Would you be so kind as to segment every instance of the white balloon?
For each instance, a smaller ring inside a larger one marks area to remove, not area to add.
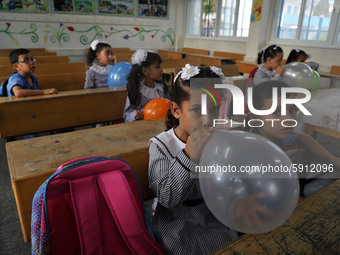
[[[235,131],[215,130],[203,150],[199,166],[200,170],[199,175],[199,179],[201,191],[206,204],[215,217],[225,225],[235,230],[245,233],[262,233],[270,231],[281,225],[288,219],[295,209],[299,195],[299,185],[297,173],[280,171],[269,174],[263,174],[260,172],[248,172],[240,173],[241,169],[248,169],[256,167],[271,166],[275,169],[283,169],[291,166],[291,162],[288,156],[275,144],[263,137],[253,133],[240,131]],[[252,196],[255,196],[266,191],[266,196],[255,200],[260,207],[271,211],[274,215],[269,216],[258,211],[254,214],[260,219],[260,224],[256,224],[256,221],[251,216],[250,220],[235,211],[235,206],[239,205],[243,202],[245,207],[243,212],[251,212],[254,204],[244,202]],[[215,172],[206,172],[209,168]]]
[[[307,88],[312,84],[314,77],[313,71],[307,64],[300,62],[293,62],[284,66],[284,71],[282,75],[282,81],[286,83],[288,85],[292,87],[296,87]]]

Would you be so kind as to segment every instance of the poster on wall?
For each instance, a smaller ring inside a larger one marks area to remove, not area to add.
[[[160,18],[168,18],[169,7],[168,4],[168,0],[138,0],[138,16],[141,17]]]
[[[251,22],[255,22],[261,20],[262,12],[262,6],[263,0],[254,0],[251,13]]]
[[[109,0],[99,0],[98,3],[98,10],[99,14],[113,15],[130,16],[134,16],[135,14],[135,5],[134,0],[117,1]]]
[[[90,14],[94,13],[94,0],[53,0],[52,3],[52,11],[55,12],[74,13],[86,13]]]
[[[48,0],[0,0],[0,11],[13,12],[11,11],[18,12],[34,12],[34,13],[38,12],[45,13],[49,11],[48,6]]]

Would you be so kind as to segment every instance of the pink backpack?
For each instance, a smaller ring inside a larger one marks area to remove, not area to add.
[[[32,254],[119,254],[163,254],[162,248],[153,238],[147,230],[146,222],[147,216],[145,212],[138,182],[134,173],[130,167],[125,161],[118,159],[112,159],[100,156],[82,158],[70,161],[60,166],[56,172],[39,188],[33,199],[31,228],[32,240]]]

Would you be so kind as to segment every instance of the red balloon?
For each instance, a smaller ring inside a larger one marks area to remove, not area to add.
[[[164,117],[166,116],[168,111],[170,108],[170,104],[171,104],[170,100],[169,100],[165,98],[156,98],[147,103],[143,111],[144,119],[151,119],[159,117]]]

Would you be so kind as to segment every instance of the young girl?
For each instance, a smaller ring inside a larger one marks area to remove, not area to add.
[[[298,49],[292,49],[287,59],[286,64],[288,64],[292,62],[305,62],[309,57],[309,56],[305,51]]]
[[[252,124],[261,126],[263,122],[263,126],[255,128],[250,128],[251,132],[257,133],[265,137],[275,143],[285,151],[289,150],[289,148],[296,147],[301,148],[307,153],[303,153],[298,157],[291,156],[293,163],[301,164],[305,166],[308,162],[311,155],[312,156],[328,164],[332,164],[334,169],[332,173],[338,173],[340,170],[340,158],[335,157],[325,149],[314,139],[310,136],[303,133],[294,132],[294,128],[290,127],[285,127],[280,124],[283,119],[295,119],[298,109],[295,105],[287,105],[286,115],[281,115],[281,99],[278,97],[278,105],[276,111],[269,115],[256,116],[252,114],[249,114],[248,119],[258,119],[263,121],[262,123]],[[255,109],[262,110],[269,109],[272,105],[272,89],[277,87],[279,96],[283,87],[289,87],[284,82],[278,81],[268,81],[258,84],[253,90],[253,105]],[[303,189],[304,181],[300,179],[300,195],[303,195]],[[266,121],[266,119],[278,119],[281,121],[274,121],[273,126],[271,121]],[[302,178],[306,177],[306,173],[302,173],[298,176]],[[294,124],[286,121],[285,125],[293,126]]]
[[[85,83],[84,88],[87,89],[99,88],[108,87],[108,75],[112,67],[111,63],[112,59],[112,49],[110,45],[104,42],[100,42],[96,40],[92,42],[92,43],[88,51],[87,56],[87,64],[91,66],[86,73],[86,79]],[[97,65],[92,63],[97,59]]]
[[[298,49],[292,49],[287,59],[286,64],[288,64],[292,62],[304,62],[310,57],[305,51]],[[315,62],[311,61],[307,63],[312,69],[317,71],[319,64]]]
[[[169,96],[168,90],[165,84],[161,82],[163,70],[161,66],[162,58],[156,53],[151,51],[147,51],[140,49],[133,54],[131,59],[131,63],[133,64],[131,71],[127,78],[128,79],[127,88],[128,96],[127,96],[125,108],[123,116],[126,122],[130,122],[143,119],[143,110],[146,104],[153,99],[158,98],[165,98],[170,99],[170,94]]]
[[[284,69],[281,65],[281,63],[283,56],[283,52],[282,48],[276,45],[271,45],[266,48],[259,51],[258,53],[258,57],[257,61],[259,65],[258,68],[255,73],[253,81],[254,86],[255,86],[261,82],[269,80],[276,80],[280,79],[283,73]],[[263,65],[262,63],[261,65],[262,61],[263,59]]]
[[[168,130],[158,135],[150,140],[149,183],[151,189],[157,197],[158,203],[152,221],[156,239],[163,247],[166,254],[208,254],[238,237],[237,232],[225,226],[214,217],[205,204],[200,191],[198,179],[194,175],[193,170],[200,157],[203,146],[209,138],[212,130],[209,126],[211,117],[217,113],[213,103],[207,115],[201,115],[201,98],[202,90],[196,89],[190,89],[190,78],[219,78],[210,68],[200,69],[187,64],[175,79],[172,91],[172,101],[166,122]],[[191,144],[195,146],[193,151]]]

